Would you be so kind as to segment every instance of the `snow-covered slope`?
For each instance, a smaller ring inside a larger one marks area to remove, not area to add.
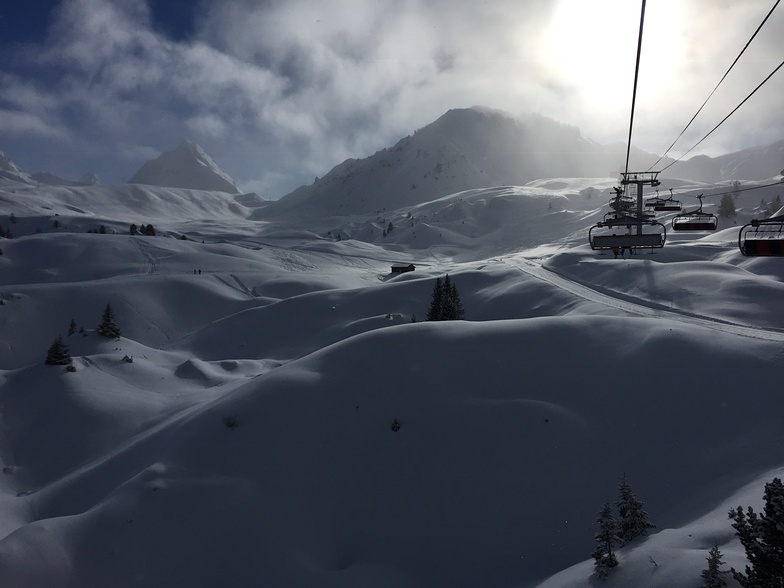
[[[724,219],[716,235],[683,234],[669,238],[664,249],[625,260],[595,253],[586,244],[586,231],[604,212],[612,179],[561,178],[465,192],[379,214],[330,217],[330,228],[379,235],[337,241],[314,223],[252,220],[265,204],[254,196],[148,186],[38,187],[7,181],[0,186],[0,225],[13,227],[15,237],[0,242],[0,578],[15,588],[84,586],[263,585],[287,587],[590,586],[596,514],[604,502],[615,502],[619,476],[625,473],[657,526],[651,537],[622,549],[608,586],[697,587],[708,549],[718,543],[729,565],[744,566],[744,556],[725,516],[729,506],[760,505],[763,484],[782,472],[781,399],[777,385],[782,368],[780,303],[784,281],[781,259],[745,259],[737,249],[737,225]],[[424,322],[435,277],[451,276],[466,308],[465,322]],[[70,347],[76,372],[42,364],[48,346],[59,333]],[[776,186],[740,194],[737,224],[759,213],[759,199],[774,199]],[[94,332],[107,302],[114,308],[123,337],[109,340]],[[127,223],[154,223],[159,236],[129,235]],[[390,263],[415,263],[416,271],[392,277]],[[682,193],[722,188],[679,183]],[[109,234],[86,233],[104,223]]]
[[[145,184],[168,187],[218,191],[233,193],[241,192],[229,175],[224,172],[200,146],[192,141],[184,141],[175,150],[163,153],[156,159],[146,162],[129,181],[130,183]]]

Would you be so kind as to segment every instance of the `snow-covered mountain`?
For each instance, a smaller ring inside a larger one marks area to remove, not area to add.
[[[231,177],[218,166],[215,162],[199,145],[192,141],[184,141],[176,149],[162,154],[156,159],[146,162],[129,181],[129,183],[146,184],[167,187],[217,191],[236,193],[240,192]]]
[[[770,179],[779,175],[781,168],[784,163],[784,140],[767,145],[755,147],[736,152],[715,157],[699,156],[675,163],[662,177],[677,177],[712,183],[727,182],[736,180],[743,181],[754,181]]]
[[[287,195],[267,209],[266,214],[279,215],[295,209],[299,215],[311,210],[315,216],[333,213],[341,215],[377,212],[425,203],[462,190],[509,185],[522,185],[539,178],[616,176],[624,161],[625,149],[621,146],[603,146],[582,137],[578,129],[541,116],[518,118],[503,112],[482,107],[451,110],[432,123],[394,145],[362,160],[350,159],[338,165],[322,178]],[[639,154],[641,159],[655,161],[649,155]]]
[[[462,190],[524,184],[541,179],[587,177],[616,177],[625,165],[626,149],[624,144],[602,145],[583,137],[578,129],[541,116],[533,115],[518,118],[504,112],[483,107],[450,110],[434,122],[395,144],[364,159],[349,159],[336,166],[323,177],[286,195],[263,212],[265,216],[278,217],[294,211],[299,218],[321,218],[325,216],[376,213],[422,204]],[[661,177],[715,183],[730,180],[759,180],[773,177],[784,162],[781,144],[744,151],[719,158],[699,157],[672,165]],[[630,165],[632,169],[648,169],[658,158],[634,147],[631,152]],[[673,159],[664,158],[658,168],[666,167]]]

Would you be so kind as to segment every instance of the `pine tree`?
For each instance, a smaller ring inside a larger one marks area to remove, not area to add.
[[[452,295],[453,289],[453,284],[448,274],[446,274],[442,284],[442,313],[441,320],[454,320],[455,315],[454,300]]]
[[[595,573],[600,578],[606,578],[610,569],[617,566],[618,562],[614,552],[614,547],[617,540],[617,531],[618,525],[612,513],[612,508],[610,503],[606,503],[600,511],[597,518],[597,522],[599,526],[599,530],[594,537],[597,543],[596,547],[592,554],[595,561]]]
[[[729,518],[734,521],[732,525],[745,551],[751,565],[745,567],[745,573],[738,572],[733,568],[731,569],[733,577],[743,588],[784,588],[784,486],[779,478],[775,478],[765,485],[764,498],[764,513],[759,515],[749,506],[746,514],[740,506],[729,512]]]
[[[722,576],[723,572],[718,568],[725,563],[722,559],[722,554],[716,544],[709,552],[709,556],[706,558],[708,562],[708,566],[701,574],[702,581],[701,588],[724,588],[728,585]]]
[[[453,282],[451,286],[450,297],[453,311],[453,315],[452,320],[462,320],[464,317],[464,309],[460,299],[460,297],[454,282]]]
[[[464,309],[458,292],[454,283],[447,273],[443,280],[437,278],[433,291],[430,308],[427,314],[427,320],[462,320],[464,317]]]
[[[98,327],[98,333],[106,337],[113,338],[120,338],[120,330],[115,321],[115,316],[110,304],[107,304],[102,316],[102,320]]]
[[[637,499],[633,492],[625,474],[621,478],[619,486],[619,499],[617,503],[619,511],[620,521],[618,527],[618,538],[623,546],[638,537],[647,535],[648,529],[655,528],[655,525],[651,524],[648,519],[648,514],[643,509],[644,504]]]
[[[736,215],[735,202],[731,193],[725,193],[722,197],[719,205],[718,212],[719,216],[723,218],[734,218]]]
[[[73,335],[76,331],[77,324],[76,323],[74,319],[72,318],[70,322],[67,334],[69,336]]]
[[[48,350],[45,362],[48,365],[68,365],[72,363],[69,349],[60,334],[54,340]]]
[[[437,278],[433,289],[430,307],[427,314],[427,320],[430,321],[442,320],[443,312],[443,290],[441,278]]]

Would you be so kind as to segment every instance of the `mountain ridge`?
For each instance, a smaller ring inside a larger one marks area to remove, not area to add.
[[[417,205],[465,190],[513,185],[523,186],[534,180],[569,177],[617,177],[625,164],[626,146],[622,144],[602,145],[582,136],[580,129],[533,113],[517,117],[499,110],[479,106],[448,111],[435,121],[394,144],[363,159],[346,159],[310,185],[300,187],[271,204],[264,212],[264,216],[278,216],[294,212],[301,217],[314,217],[326,214],[365,214]],[[670,166],[661,178],[719,183],[729,180],[759,180],[774,177],[784,163],[784,141],[770,145],[753,148],[715,158],[698,156],[686,161],[662,160],[659,169]],[[633,146],[630,153],[631,169],[649,169],[659,158]]]

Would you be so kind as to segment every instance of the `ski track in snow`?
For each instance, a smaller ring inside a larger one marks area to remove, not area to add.
[[[144,250],[147,246],[140,239],[134,240],[134,245],[137,249],[142,257],[144,258],[148,265],[147,271],[147,275],[155,273],[158,263],[154,256],[150,253]]]
[[[657,303],[580,282],[571,277],[565,276],[527,259],[516,259],[504,258],[502,262],[518,269],[522,272],[548,283],[558,288],[589,301],[615,308],[634,315],[672,320],[739,336],[770,341],[784,342],[784,332],[776,330],[744,325],[712,317],[707,317],[679,309],[663,306]]]

